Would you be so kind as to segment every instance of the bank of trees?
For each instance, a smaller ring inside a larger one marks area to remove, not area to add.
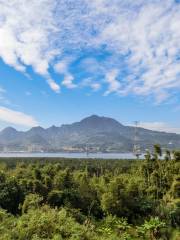
[[[180,213],[180,152],[176,151],[171,153],[168,150],[162,159],[161,148],[156,144],[153,153],[146,152],[145,160],[134,161],[124,160],[55,160],[40,159],[36,161],[31,159],[22,161],[9,159],[1,160],[0,167],[0,239],[5,240],[31,240],[48,239],[59,240],[63,239],[72,240],[98,240],[145,239],[179,239]]]

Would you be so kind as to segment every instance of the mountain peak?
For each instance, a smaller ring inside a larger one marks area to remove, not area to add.
[[[57,129],[58,127],[54,125],[53,125],[50,127],[46,129]]]
[[[108,117],[100,116],[96,115],[92,115],[90,116],[85,118],[80,121],[83,122],[89,122],[93,121],[96,122],[100,122],[115,123],[121,125],[118,121],[112,118]]]
[[[91,145],[94,151],[115,151],[117,152],[132,151],[132,147],[134,143],[134,127],[124,126],[113,118],[95,115],[92,115],[85,118],[80,121],[71,124],[63,125],[60,127],[52,126],[49,128],[45,129],[39,126],[31,128],[29,131],[22,132],[18,131],[12,127],[8,127],[0,132],[0,150],[6,148],[11,151],[17,150],[21,150],[26,151],[30,148],[35,149],[42,149],[46,151],[70,151],[67,149],[72,149],[72,151],[84,151],[84,147],[87,143]],[[138,130],[139,132],[141,148],[144,149],[149,148],[156,143],[160,142],[164,148],[170,147],[175,148],[179,147],[180,143],[180,135],[163,133],[159,132],[155,132],[140,128]],[[172,144],[168,145],[170,141]]]
[[[15,128],[11,127],[8,127],[4,128],[1,132],[1,134],[7,134],[16,133],[17,131]]]
[[[40,134],[45,132],[45,129],[44,128],[40,126],[35,126],[37,127],[33,127],[28,131],[26,131],[30,134]]]
[[[52,135],[50,136],[55,135],[59,132],[60,129],[61,128],[54,125],[52,125],[52,126],[46,129],[46,133]]]
[[[11,127],[7,127],[0,132],[0,136],[4,141],[8,140],[6,141],[10,141],[15,138],[19,135],[19,133],[15,128]]]
[[[103,118],[103,117],[96,115],[91,115],[81,120],[81,122],[86,121],[99,120]]]
[[[45,129],[43,127],[39,126],[34,126],[36,127],[32,127],[29,131],[44,131]]]
[[[92,115],[88,117],[83,119],[78,123],[81,127],[88,128],[94,130],[96,129],[100,131],[112,131],[118,128],[118,129],[123,126],[117,121],[111,118],[106,117],[102,116],[94,115]]]

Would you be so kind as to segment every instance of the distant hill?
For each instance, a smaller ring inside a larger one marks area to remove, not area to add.
[[[27,151],[32,152],[36,151],[59,152],[57,151],[76,152],[84,152],[87,148],[93,152],[101,151],[102,152],[132,152],[134,141],[134,134],[135,130],[134,127],[126,126],[111,118],[97,116],[96,114],[79,121],[72,124],[66,124],[59,127],[53,126],[49,128],[45,129],[41,127],[34,127],[25,132],[19,131],[11,127],[7,127],[0,132],[0,151]],[[142,150],[151,149],[154,144],[159,143],[164,148],[172,148],[170,149],[180,148],[180,134],[153,131],[141,128],[138,128],[139,143]]]

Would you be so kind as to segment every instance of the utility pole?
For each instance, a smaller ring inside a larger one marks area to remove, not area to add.
[[[134,122],[135,126],[134,141],[133,152],[137,159],[139,159],[140,155],[141,155],[141,151],[139,143],[138,129],[139,121],[136,121]]]

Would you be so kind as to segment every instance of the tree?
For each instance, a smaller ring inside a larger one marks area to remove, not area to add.
[[[24,195],[18,183],[14,177],[7,177],[3,174],[1,174],[0,177],[1,178],[0,185],[0,207],[1,207],[14,214],[17,214],[19,211],[19,205],[23,202],[24,196]]]
[[[139,234],[145,237],[146,237],[148,233],[149,239],[154,240],[159,239],[161,235],[161,229],[165,227],[166,225],[165,223],[161,221],[158,217],[151,217],[149,221],[145,221],[145,223],[140,227],[138,229]]]
[[[22,206],[22,213],[26,213],[29,209],[36,209],[40,207],[43,201],[43,197],[37,194],[28,194],[30,195],[26,195],[24,202]]]

